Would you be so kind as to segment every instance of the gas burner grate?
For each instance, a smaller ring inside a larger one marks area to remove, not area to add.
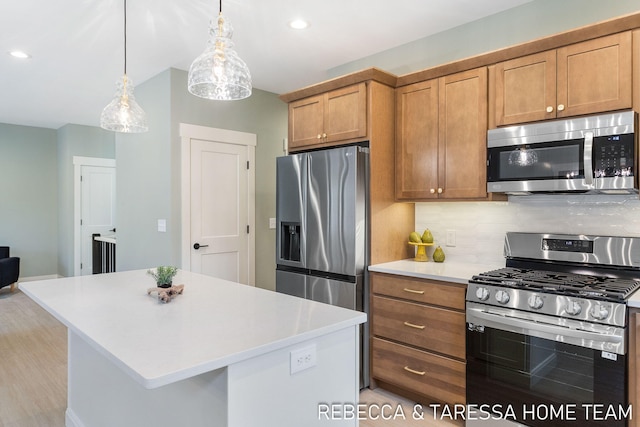
[[[567,273],[561,273],[549,271],[523,269],[510,267],[506,267],[477,275],[472,278],[472,282],[490,285],[526,289],[541,292],[572,296],[579,296],[587,298],[621,301],[625,300],[640,287],[640,281],[637,280]]]

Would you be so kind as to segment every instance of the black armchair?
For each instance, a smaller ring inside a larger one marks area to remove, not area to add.
[[[16,257],[10,257],[10,248],[6,246],[0,246],[0,288],[11,286],[9,290],[13,291],[16,283],[18,282],[19,274],[20,258]]]

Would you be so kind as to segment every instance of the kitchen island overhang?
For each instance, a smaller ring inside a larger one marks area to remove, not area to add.
[[[69,328],[69,380],[67,426],[132,425],[175,425],[176,420],[191,426],[208,425],[234,426],[259,424],[266,425],[356,425],[356,420],[323,420],[318,417],[318,405],[324,402],[358,402],[358,325],[366,321],[366,314],[180,270],[173,283],[185,283],[184,293],[165,305],[145,292],[153,283],[144,270],[23,283],[20,289]],[[316,365],[291,374],[292,352],[311,347],[316,354]]]

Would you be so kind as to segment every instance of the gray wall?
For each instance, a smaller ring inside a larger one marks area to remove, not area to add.
[[[154,267],[160,265],[179,265],[177,260],[172,255],[173,236],[176,231],[172,225],[172,217],[173,195],[171,190],[173,174],[170,147],[170,101],[170,70],[166,70],[137,87],[135,91],[136,99],[146,113],[149,131],[141,134],[116,134],[117,194],[116,216],[118,220],[116,262],[118,271]],[[167,233],[157,232],[157,219],[167,219]]]
[[[401,75],[529,41],[546,36],[631,13],[640,11],[640,3],[636,0],[617,0],[613,1],[593,0],[536,0],[518,7],[382,52],[328,70],[328,77],[331,78],[374,66],[398,75]]]
[[[256,227],[255,232],[256,286],[275,290],[275,230],[268,229],[268,219],[275,216],[275,157],[283,155],[282,142],[287,136],[288,107],[275,94],[254,88],[251,96],[245,100],[235,101],[209,101],[191,95],[187,90],[187,72],[172,68],[172,137],[174,154],[179,151],[179,122],[252,133],[257,134],[255,182],[255,215]],[[178,175],[174,181],[175,186],[179,187],[179,165],[174,165]],[[179,213],[179,197],[176,197],[174,209]],[[179,162],[179,155],[174,155],[174,160]],[[174,248],[179,251],[179,239]],[[179,188],[174,188],[175,193],[179,194]]]
[[[96,127],[68,124],[57,130],[57,156],[58,178],[57,192],[58,196],[58,254],[57,273],[62,276],[74,276],[74,185],[73,181],[74,173],[73,156],[115,159],[115,134]]]
[[[58,233],[57,221],[58,215],[56,148],[56,130],[0,124],[0,245],[11,247],[11,255],[21,257],[21,277],[50,275],[57,273]]]
[[[275,282],[275,231],[268,229],[268,217],[275,217],[275,157],[282,154],[282,141],[287,132],[287,107],[275,94],[255,89],[249,99],[230,102],[204,100],[187,93],[187,71],[170,69],[145,82],[136,89],[136,99],[146,112],[150,131],[144,134],[116,136],[116,145],[118,208],[118,243],[117,262],[119,270],[153,267],[164,264],[180,265],[181,217],[181,187],[179,123],[185,123],[248,132],[257,134],[256,159],[256,286],[274,290]],[[167,233],[157,232],[157,219],[167,219]]]

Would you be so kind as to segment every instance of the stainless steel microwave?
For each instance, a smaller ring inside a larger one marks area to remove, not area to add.
[[[514,194],[524,194],[558,192],[575,192],[620,194],[637,192],[638,184],[637,156],[638,150],[636,133],[637,115],[633,110],[613,113],[529,124],[489,130],[487,142],[487,191]]]

